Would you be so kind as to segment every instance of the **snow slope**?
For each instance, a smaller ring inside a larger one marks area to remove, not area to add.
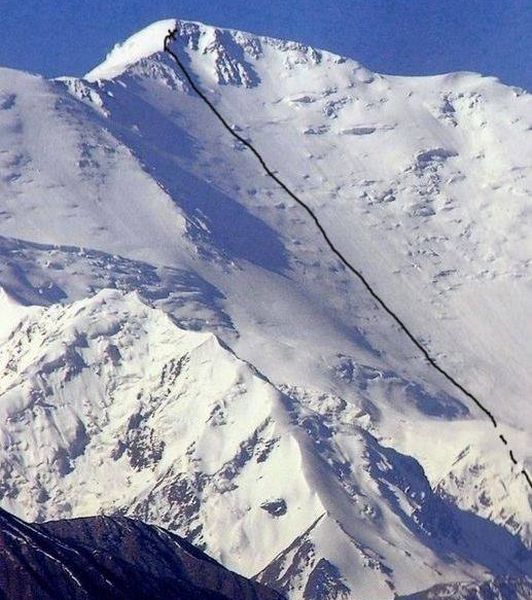
[[[447,582],[530,573],[530,489],[519,470],[530,463],[530,307],[530,165],[525,161],[530,143],[530,96],[474,73],[407,79],[373,74],[354,61],[297,44],[182,21],[154,24],[114,49],[105,62],[82,79],[49,80],[9,70],[0,70],[0,252],[1,318],[2,506],[28,519],[123,511],[184,534],[230,568],[275,586],[295,598],[391,598]],[[496,432],[484,415],[428,365],[392,321],[336,259],[302,211],[262,170],[257,161],[228,135],[187,84],[170,56],[161,52],[163,35],[176,24],[178,35],[173,45],[201,88],[243,136],[252,140],[274,170],[316,211],[333,240],[446,368],[481,399],[500,423]],[[504,433],[518,461],[514,466],[497,434]]]
[[[427,587],[435,578],[480,575],[484,569],[520,574],[532,566],[521,545],[507,533],[462,511],[433,493],[418,462],[382,445],[359,424],[365,411],[336,398],[300,398],[279,392],[262,375],[221,346],[214,334],[180,330],[163,311],[146,306],[135,295],[108,290],[66,306],[54,305],[24,319],[3,346],[0,357],[2,445],[6,458],[0,467],[5,507],[19,511],[21,501],[30,519],[59,518],[73,510],[78,515],[126,512],[149,522],[167,523],[171,529],[185,533],[230,567],[250,576],[262,571],[259,580],[290,590],[295,584],[285,571],[294,572],[306,591],[321,570],[338,586],[385,597],[389,590]]]

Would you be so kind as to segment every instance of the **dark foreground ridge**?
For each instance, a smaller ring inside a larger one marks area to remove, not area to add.
[[[267,587],[231,572],[181,538],[163,529],[124,517],[90,517],[29,525],[0,509],[0,599],[9,600],[283,600],[281,595]]]
[[[176,39],[177,28],[169,32],[164,39],[163,49],[173,57],[192,89],[205,103],[231,135],[253,153],[260,163],[267,175],[275,181],[287,194],[305,210],[321,233],[330,249],[348,270],[358,278],[370,294],[376,301],[393,319],[404,333],[423,355],[429,364],[441,374],[475,404],[490,420],[495,429],[499,426],[493,414],[478,398],[459,383],[456,379],[437,363],[424,346],[418,340],[401,319],[375,291],[362,273],[348,261],[342,253],[338,250],[321,224],[313,210],[290,189],[268,166],[262,156],[251,143],[236,132],[202,91],[198,87],[178,56],[169,47],[169,42]],[[532,488],[532,479],[524,467],[520,473],[525,477],[530,488]],[[518,465],[512,450],[508,448],[508,454],[513,465]],[[501,434],[498,439],[507,447],[508,443]]]

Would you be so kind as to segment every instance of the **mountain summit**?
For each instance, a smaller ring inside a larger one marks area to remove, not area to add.
[[[120,75],[130,67],[142,60],[147,59],[163,50],[163,41],[168,32],[174,29],[178,22],[174,19],[170,19],[156,22],[137,33],[129,38],[123,44],[117,44],[107,56],[104,62],[93,69],[85,75],[85,79],[90,81],[106,79],[112,79]]]
[[[529,94],[476,74],[458,73],[426,78],[375,75],[353,60],[299,44],[172,19],[152,25],[112,50],[106,60],[83,78],[51,80],[6,69],[0,70],[0,329],[0,495],[3,507],[24,519],[41,521],[119,512],[182,535],[229,568],[273,587],[290,598],[389,600],[430,588],[442,598],[451,589],[488,589],[512,584],[521,596],[531,570],[530,488],[521,470],[530,468],[531,321],[529,196],[532,184]],[[163,47],[164,35],[176,28],[171,46],[194,82],[238,134],[253,143],[272,171],[312,209],[329,237],[444,368],[497,416],[497,430],[477,407],[433,367],[336,256],[302,208],[273,181],[246,147],[228,134]]]

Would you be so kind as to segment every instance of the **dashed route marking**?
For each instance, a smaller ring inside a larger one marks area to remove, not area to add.
[[[176,40],[177,28],[169,30],[164,39],[164,51],[171,55],[175,61],[194,92],[199,96],[230,134],[252,152],[257,159],[268,176],[276,182],[291,198],[305,210],[320,232],[332,252],[351,273],[357,277],[381,308],[390,315],[404,333],[422,354],[429,364],[476,405],[489,419],[496,430],[499,425],[493,414],[474,394],[469,391],[441,366],[435,360],[402,320],[375,291],[362,272],[352,265],[337,248],[320,222],[314,211],[289,188],[268,166],[264,159],[251,142],[244,138],[235,131],[209,99],[196,84],[181,60],[169,47],[170,40]],[[532,488],[532,479],[524,467],[520,472],[525,478],[530,488]],[[512,449],[508,449],[509,457],[513,465],[518,465]],[[500,433],[499,438],[506,447],[509,441]]]

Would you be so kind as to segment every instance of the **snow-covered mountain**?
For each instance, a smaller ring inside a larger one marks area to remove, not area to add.
[[[354,61],[300,45],[180,20],[153,24],[118,47],[83,79],[52,80],[5,69],[0,71],[0,405],[0,461],[2,506],[30,521],[119,512],[163,526],[190,539],[228,567],[279,589],[291,598],[390,598],[457,581],[481,583],[490,576],[520,578],[531,574],[531,490],[521,470],[530,468],[531,325],[530,218],[532,104],[529,94],[469,72],[421,79],[375,75]],[[171,45],[201,89],[240,134],[251,141],[277,175],[315,210],[330,237],[444,368],[475,394],[497,419],[497,430],[482,412],[428,364],[396,324],[338,260],[302,209],[266,174],[254,156],[231,137],[189,85],[171,56],[161,50],[165,34],[176,26],[177,34]]]

